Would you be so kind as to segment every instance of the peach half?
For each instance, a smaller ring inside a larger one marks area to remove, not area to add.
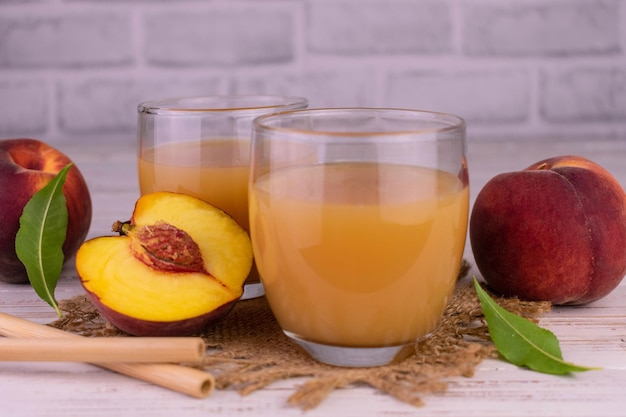
[[[523,170],[499,174],[486,183],[477,196],[471,213],[469,235],[476,265],[489,285],[496,291],[506,296],[516,296],[525,300],[550,301],[556,304],[586,304],[608,295],[622,280],[626,273],[626,196],[619,182],[606,170],[596,163],[578,156],[565,155],[542,160]]]
[[[130,334],[138,336],[185,336],[198,333],[228,313],[242,295],[244,282],[252,266],[252,249],[249,236],[239,224],[223,211],[195,197],[171,192],[155,192],[138,198],[131,220],[125,223],[117,222],[112,227],[121,235],[97,237],[83,243],[76,256],[76,268],[82,284],[96,307],[111,324]]]

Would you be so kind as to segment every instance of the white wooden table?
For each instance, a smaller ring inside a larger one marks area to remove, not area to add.
[[[553,312],[542,317],[540,324],[559,336],[565,360],[584,365],[601,366],[602,370],[560,377],[541,374],[518,368],[499,360],[486,360],[480,364],[474,378],[450,378],[448,392],[424,397],[426,406],[415,408],[366,387],[354,387],[333,392],[320,406],[308,412],[286,405],[291,388],[304,380],[282,381],[245,397],[233,391],[215,391],[206,399],[196,399],[86,364],[35,362],[0,362],[0,414],[7,417],[32,416],[190,416],[226,415],[345,416],[530,416],[626,416],[626,280],[613,293],[598,302],[582,307],[555,308]],[[96,143],[54,143],[70,156],[81,169],[89,184],[94,205],[94,215],[90,237],[108,234],[112,221],[128,219],[138,196],[136,174],[134,137],[124,140],[104,138]],[[594,160],[612,173],[626,187],[626,138],[605,141],[575,142],[470,142],[469,147],[469,164],[472,199],[488,179],[500,172],[517,170],[546,157],[567,154],[577,154]],[[55,319],[54,311],[37,297],[29,285],[0,284],[0,311],[40,323],[47,323]],[[72,261],[65,269],[56,291],[57,299],[64,299],[82,293]],[[468,244],[466,258],[473,262]]]

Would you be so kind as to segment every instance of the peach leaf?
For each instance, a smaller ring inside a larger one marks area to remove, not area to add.
[[[62,248],[66,237],[68,220],[68,214],[65,197],[63,193],[63,185],[72,164],[70,163],[63,168],[53,179],[35,194],[31,198],[24,208],[20,220],[20,227],[16,236],[15,246],[18,257],[25,267],[31,285],[40,298],[47,302],[57,313],[60,318],[62,314],[54,295],[55,289],[63,267],[64,259]]]

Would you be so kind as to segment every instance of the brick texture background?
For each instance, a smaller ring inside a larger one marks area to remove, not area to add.
[[[567,137],[626,140],[626,0],[171,0],[0,0],[0,137],[32,136],[52,142],[73,139],[96,140],[106,135],[134,140],[137,103],[146,100],[174,96],[225,94],[286,94],[308,96],[311,106],[382,106],[430,109],[458,114],[468,121],[469,140],[508,138],[551,140]]]

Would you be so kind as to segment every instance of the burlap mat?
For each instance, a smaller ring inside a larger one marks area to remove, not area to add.
[[[446,379],[450,377],[471,377],[477,365],[486,357],[497,357],[497,353],[489,338],[479,302],[471,282],[467,279],[460,279],[440,325],[430,338],[416,344],[414,353],[399,363],[371,368],[343,368],[324,365],[315,361],[287,339],[278,326],[264,297],[239,302],[228,316],[201,335],[210,347],[205,359],[204,368],[215,376],[217,389],[235,389],[244,396],[279,380],[306,376],[305,382],[296,386],[286,402],[304,409],[313,408],[323,401],[333,390],[349,386],[366,385],[415,406],[423,405],[422,397],[430,393],[447,391]],[[125,336],[100,316],[86,296],[79,296],[59,302],[65,314],[63,318],[49,325],[86,336]],[[550,303],[523,302],[517,299],[496,298],[497,302],[510,311],[531,318],[550,310]],[[469,266],[465,263],[460,278],[466,275]]]

